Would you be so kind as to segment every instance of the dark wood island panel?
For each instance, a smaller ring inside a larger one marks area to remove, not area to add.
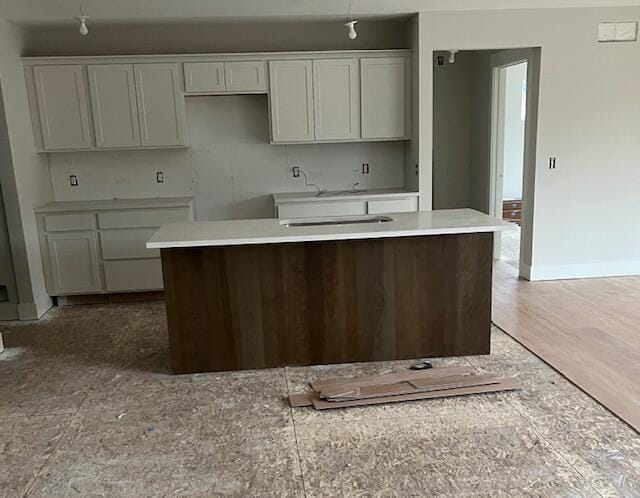
[[[175,374],[301,365],[465,355],[488,354],[490,349],[491,292],[493,233],[472,233],[358,240],[161,249],[172,369]]]

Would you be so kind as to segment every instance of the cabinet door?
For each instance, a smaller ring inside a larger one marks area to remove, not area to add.
[[[226,92],[266,92],[267,87],[265,74],[266,64],[264,61],[238,61],[236,62],[228,62],[224,63],[225,69]]]
[[[293,142],[314,141],[312,79],[312,64],[310,60],[292,60],[290,61],[273,61],[269,63],[270,88],[269,89],[272,138],[273,142]]]
[[[360,138],[359,66],[357,59],[313,60],[313,74],[315,139],[320,140],[344,140]]]
[[[154,147],[186,145],[186,140],[185,100],[180,85],[180,68],[179,64],[160,63],[134,64],[138,108],[140,121],[141,142],[143,146]]]
[[[65,65],[61,66],[35,66],[34,71],[35,84],[44,148],[50,150],[81,149],[91,148],[92,146],[85,80],[82,66],[76,65]]]
[[[224,64],[221,62],[203,62],[201,63],[184,63],[185,83],[185,89],[187,93],[225,92],[225,75]]]
[[[92,231],[50,233],[46,235],[52,284],[53,288],[48,290],[53,294],[58,295],[101,291],[101,286],[98,257],[96,233]]]
[[[361,126],[363,139],[394,139],[405,138],[408,131],[407,120],[406,59],[401,57],[394,58],[361,58]]]
[[[113,65],[88,65],[88,71],[97,148],[137,147],[141,145],[133,66],[129,64],[123,65]]]

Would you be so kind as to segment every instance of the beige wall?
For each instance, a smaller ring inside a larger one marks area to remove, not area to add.
[[[52,199],[52,193],[46,157],[36,153],[30,119],[24,74],[20,58],[22,47],[21,31],[6,23],[0,22],[0,84],[4,103],[3,110],[0,114],[0,172],[8,227],[10,235],[19,299],[19,311],[22,318],[37,318],[50,307],[51,302],[46,294],[34,208]]]
[[[597,44],[596,37],[598,22],[610,20],[640,20],[640,8],[595,9],[591,8],[520,11],[446,12],[420,14],[420,56],[426,63],[421,85],[421,95],[429,99],[420,106],[421,137],[420,152],[422,171],[431,169],[433,102],[429,98],[433,90],[433,75],[430,63],[433,51],[454,48],[466,50],[541,47],[540,96],[535,173],[535,207],[533,223],[534,243],[532,249],[530,274],[535,279],[634,274],[640,273],[640,232],[638,225],[640,170],[637,163],[640,156],[640,92],[635,91],[640,77],[640,43],[616,44]],[[557,170],[551,171],[547,166],[549,156],[557,157]]]

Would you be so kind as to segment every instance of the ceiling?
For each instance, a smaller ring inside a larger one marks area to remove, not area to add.
[[[349,7],[349,0],[0,0],[0,18],[22,24],[56,24],[67,22],[79,13],[79,6],[81,2],[85,14],[91,17],[93,21],[115,22],[194,21],[220,20],[229,21],[264,20],[276,18],[293,20],[346,17]],[[420,11],[500,9],[625,6],[638,6],[638,0],[352,0],[352,11],[355,16],[364,17],[388,18],[410,14]]]

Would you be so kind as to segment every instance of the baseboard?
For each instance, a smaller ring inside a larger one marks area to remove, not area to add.
[[[39,296],[36,303],[22,303],[18,304],[19,320],[36,320],[40,318],[53,306],[53,302],[49,295],[44,294]]]
[[[640,275],[640,261],[633,262],[607,263],[567,265],[560,265],[538,266],[534,265],[529,267],[525,266],[521,267],[521,276],[532,281],[555,280],[593,278],[631,276],[636,276]]]
[[[6,303],[2,302],[4,303],[0,303],[0,321],[7,321],[18,320],[19,318],[18,305],[14,303]]]

